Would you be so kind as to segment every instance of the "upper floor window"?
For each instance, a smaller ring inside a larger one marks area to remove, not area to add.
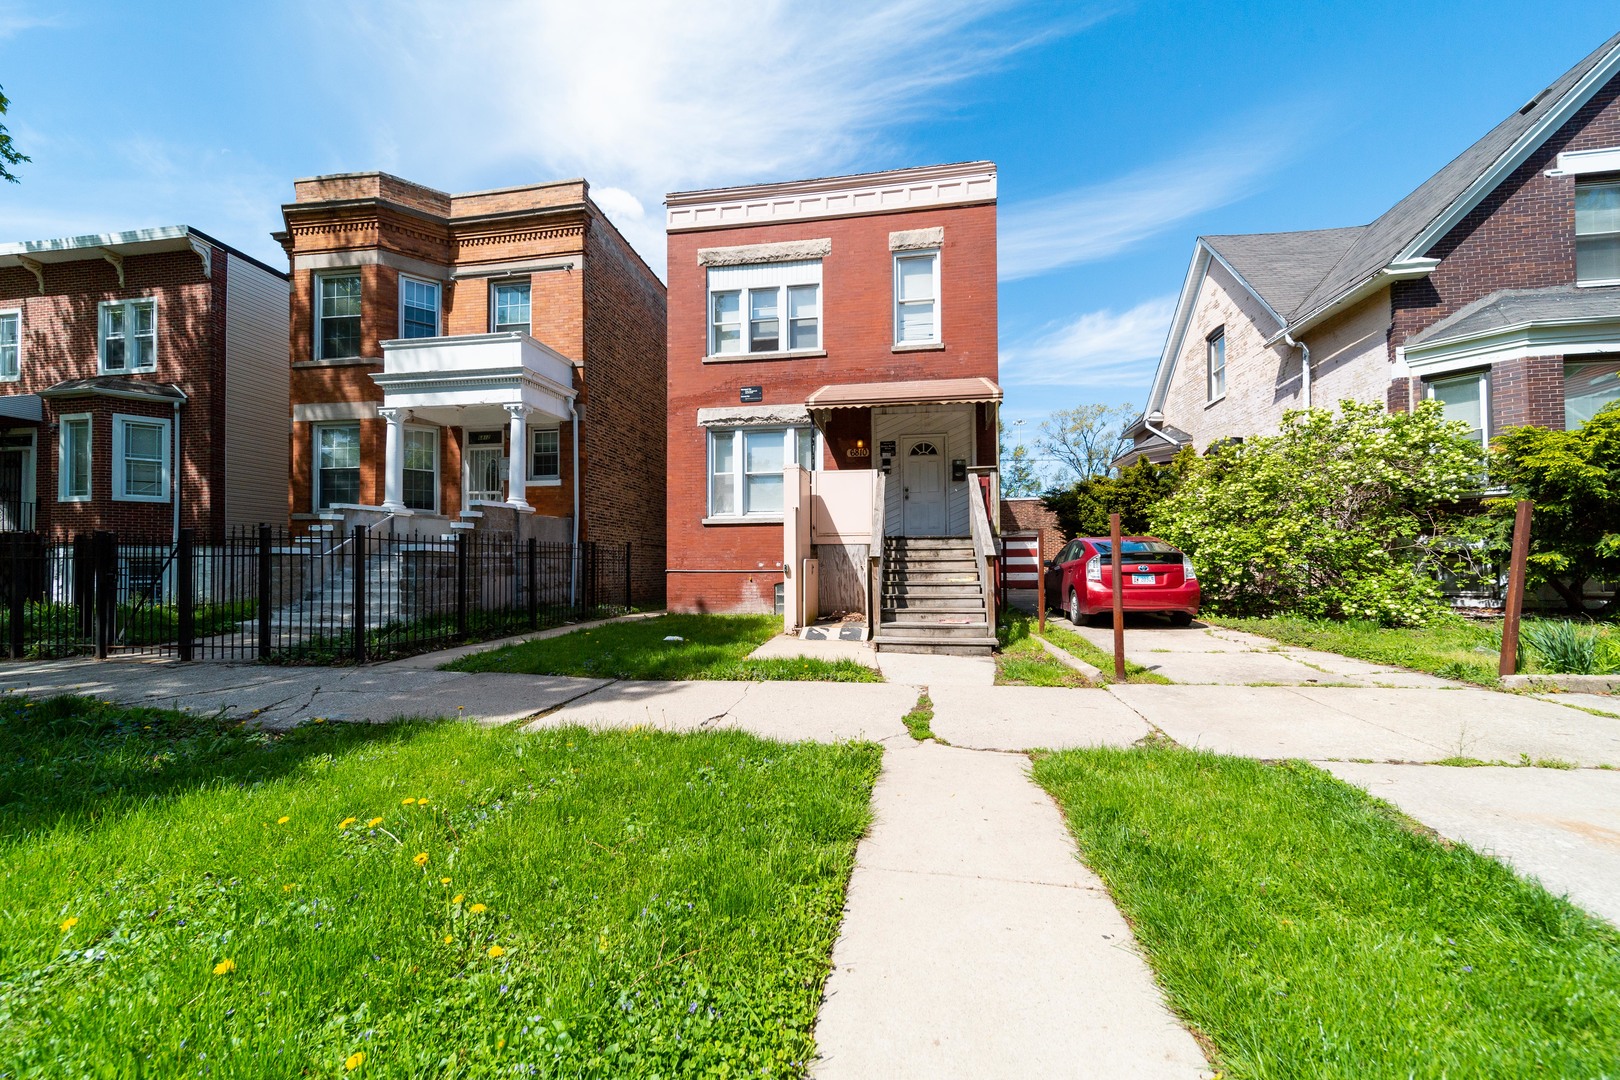
[[[939,273],[939,252],[928,252],[897,254],[894,258],[895,344],[925,344],[940,342],[939,303],[940,288]]]
[[[709,273],[709,352],[712,356],[810,350],[821,349],[820,289],[821,285],[821,260],[800,260],[790,262],[710,268]]]
[[[406,277],[400,277],[400,333],[403,338],[436,337],[439,332],[440,300],[440,287],[438,283]]]
[[[152,298],[103,302],[100,306],[99,352],[101,373],[119,374],[129,372],[154,370],[156,361],[156,300]]]
[[[1620,180],[1591,183],[1577,183],[1575,191],[1576,279],[1578,284],[1587,285],[1620,284]]]
[[[357,358],[361,351],[361,277],[358,271],[322,275],[317,278],[316,329],[317,359]]]
[[[113,496],[114,500],[161,502],[169,498],[169,447],[170,422],[166,419],[151,419],[142,417],[115,415],[113,419]]]
[[[21,325],[21,310],[0,311],[0,381],[14,381],[20,377]]]
[[[1226,392],[1226,365],[1224,327],[1216,331],[1206,340],[1207,401],[1213,402],[1222,398]]]
[[[528,334],[531,328],[531,287],[528,281],[518,282],[497,282],[492,287],[492,329],[496,332],[520,331]]]

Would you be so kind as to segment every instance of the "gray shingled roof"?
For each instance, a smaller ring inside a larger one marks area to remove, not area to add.
[[[1528,290],[1499,290],[1479,299],[1407,340],[1407,347],[1473,337],[1530,323],[1575,322],[1620,317],[1620,286],[1595,288],[1570,285]]]
[[[1288,232],[1205,236],[1201,238],[1243,278],[1279,316],[1285,317],[1296,308],[1312,289],[1344,254],[1367,227],[1358,227]]]

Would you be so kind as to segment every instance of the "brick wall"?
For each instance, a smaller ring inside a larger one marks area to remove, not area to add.
[[[1412,379],[1405,377],[1392,378],[1386,390],[1386,410],[1391,413],[1403,413],[1411,411]]]
[[[1519,358],[1494,365],[1490,371],[1491,433],[1495,434],[1510,427],[1531,425],[1562,430],[1564,419],[1564,380],[1562,356]]]
[[[1039,498],[1024,499],[1003,499],[1000,508],[1000,524],[1002,533],[1041,530],[1041,549],[1039,557],[1044,562],[1053,559],[1063,546],[1066,540],[1055,512],[1047,508]]]

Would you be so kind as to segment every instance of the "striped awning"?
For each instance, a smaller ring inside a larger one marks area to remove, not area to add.
[[[1001,401],[1003,396],[1001,388],[987,377],[955,379],[921,380],[869,383],[835,384],[824,386],[811,393],[805,400],[806,407],[815,410],[903,405],[960,404]]]

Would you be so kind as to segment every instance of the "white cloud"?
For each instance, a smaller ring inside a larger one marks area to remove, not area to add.
[[[0,2],[0,42],[29,30],[47,28],[61,28],[70,24],[61,14],[44,15],[32,12],[24,4]]]
[[[1102,310],[1085,313],[1069,322],[1049,325],[1040,331],[1001,350],[1000,367],[1002,380],[1011,385],[1048,385],[1102,387],[1141,387],[1144,391],[1164,343],[1175,306],[1175,296],[1163,296],[1148,300],[1124,311]]]

